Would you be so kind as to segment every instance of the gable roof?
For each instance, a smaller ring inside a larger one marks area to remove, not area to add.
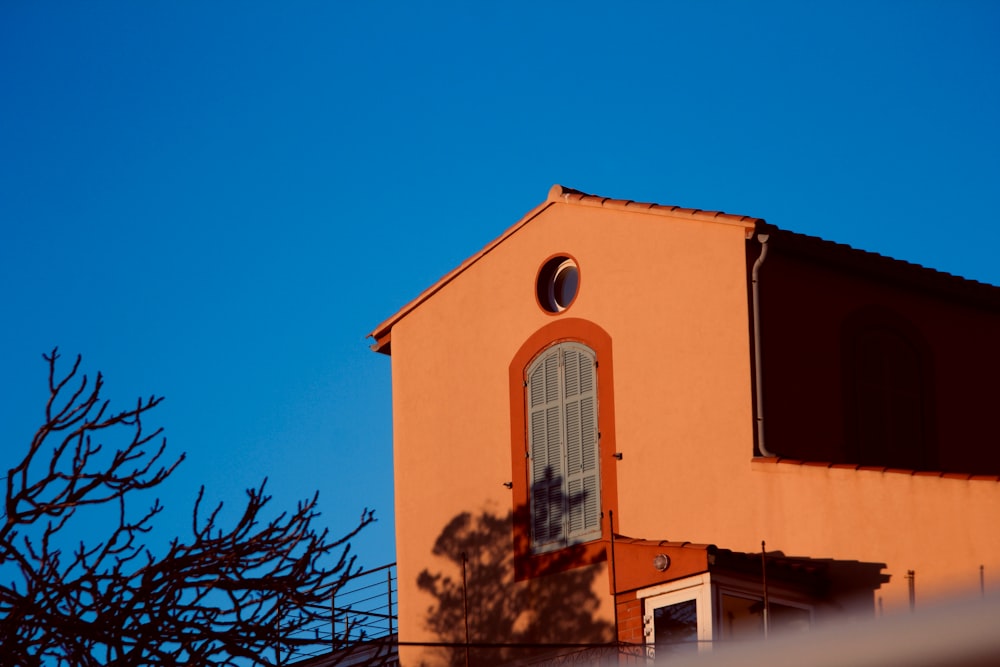
[[[386,354],[391,354],[391,328],[408,314],[548,208],[555,204],[567,204],[623,210],[633,212],[713,222],[744,227],[748,239],[756,226],[764,223],[764,219],[730,214],[719,211],[711,211],[604,197],[585,193],[581,191],[556,184],[551,187],[545,201],[533,209],[483,248],[433,284],[389,318],[377,326],[367,337],[374,339],[371,347],[374,351]]]

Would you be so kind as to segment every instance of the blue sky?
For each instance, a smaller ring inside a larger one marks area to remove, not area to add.
[[[371,568],[393,559],[390,363],[367,348],[366,333],[541,201],[553,182],[608,196],[758,216],[780,226],[1000,285],[1000,225],[995,212],[1000,174],[1000,6],[986,2],[671,2],[628,3],[164,2],[3,2],[0,9],[0,371],[3,377],[1,468],[12,466],[40,421],[46,396],[41,353],[56,345],[106,376],[109,397],[123,406],[139,395],[166,395],[154,419],[166,428],[170,450],[189,458],[162,490],[164,531],[184,531],[198,485],[206,484],[210,498],[239,504],[243,490],[268,475],[277,506],[287,506],[319,489],[325,521],[335,533],[349,527],[366,505],[381,519],[355,542],[362,561]]]

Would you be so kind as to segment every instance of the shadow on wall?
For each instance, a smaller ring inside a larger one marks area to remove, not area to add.
[[[441,641],[455,646],[438,647],[443,665],[489,665],[521,660],[529,661],[581,650],[586,643],[596,644],[612,641],[614,624],[600,619],[598,611],[601,601],[593,590],[595,580],[605,567],[600,558],[585,561],[577,553],[552,556],[567,559],[555,568],[559,573],[514,583],[514,546],[513,513],[500,516],[484,511],[477,515],[465,512],[451,520],[436,540],[432,554],[450,561],[443,571],[434,573],[425,569],[418,577],[418,587],[436,599],[427,611],[426,625]],[[527,521],[527,516],[517,515],[517,521]]]

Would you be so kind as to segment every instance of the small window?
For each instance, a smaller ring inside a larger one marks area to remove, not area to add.
[[[567,309],[575,299],[579,288],[579,270],[575,260],[566,256],[556,256],[546,262],[539,273],[537,284],[537,295],[539,303],[547,312],[558,313]]]
[[[698,627],[697,604],[696,600],[691,599],[657,607],[653,611],[653,635],[656,658],[662,658],[666,656],[698,651]]]
[[[724,591],[721,595],[721,611],[716,638],[724,640],[740,640],[764,638],[764,603],[761,597],[749,594],[733,594]],[[787,633],[808,630],[811,624],[811,613],[808,607],[781,603],[771,600],[768,604],[768,633]]]

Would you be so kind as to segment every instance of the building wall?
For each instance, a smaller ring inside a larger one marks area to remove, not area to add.
[[[616,532],[636,537],[709,543],[753,553],[765,539],[769,548],[790,555],[887,563],[893,580],[880,591],[889,609],[906,605],[905,570],[916,569],[920,596],[977,588],[979,564],[986,564],[987,583],[1000,586],[1000,535],[992,528],[1000,514],[1000,483],[753,460],[754,426],[746,261],[746,226],[676,215],[552,202],[395,323],[391,332],[400,639],[403,664],[445,662],[439,650],[408,647],[404,644],[456,639],[462,615],[454,616],[465,552],[472,613],[482,621],[473,628],[472,641],[509,640],[510,636],[541,637],[548,641],[605,641],[614,615],[606,564],[599,562],[533,581],[514,582],[512,514],[522,479],[512,479],[512,456],[510,363],[533,334],[559,318],[578,318],[594,323],[610,336],[614,366],[615,432],[608,438],[622,458],[601,472],[617,481]],[[565,252],[581,267],[578,298],[564,314],[544,313],[535,300],[535,276],[546,259]],[[557,599],[585,588],[575,603],[591,621],[582,633],[569,631],[583,616],[559,615]],[[802,423],[813,424],[825,416],[811,402],[790,401],[775,408],[779,415],[802,410]],[[841,438],[834,423],[810,431],[834,444]],[[546,600],[551,628],[531,609]],[[801,394],[817,391],[807,380]],[[821,356],[813,360],[818,367],[830,362]]]
[[[561,316],[597,322],[613,339],[614,365],[628,369],[624,380],[615,378],[615,410],[621,415],[616,439],[623,454],[622,478],[633,490],[663,485],[663,471],[697,458],[721,442],[733,448],[748,441],[750,416],[745,347],[745,291],[740,266],[744,241],[743,227],[647,214],[553,204],[399,321],[392,329],[397,545],[399,569],[401,641],[440,641],[424,622],[437,601],[416,583],[422,570],[461,576],[455,561],[433,555],[436,541],[450,521],[465,512],[502,517],[513,510],[513,492],[502,483],[526,484],[526,480],[512,480],[511,407],[508,366],[528,337]],[[556,253],[570,253],[581,269],[579,296],[565,315],[545,314],[535,300],[535,279],[542,262]],[[655,510],[637,494],[629,494],[618,530],[660,532]],[[607,624],[614,618],[605,566],[590,581],[601,602],[594,613]],[[689,446],[673,448],[660,472],[650,469],[675,441]],[[664,426],[650,432],[651,421]]]

